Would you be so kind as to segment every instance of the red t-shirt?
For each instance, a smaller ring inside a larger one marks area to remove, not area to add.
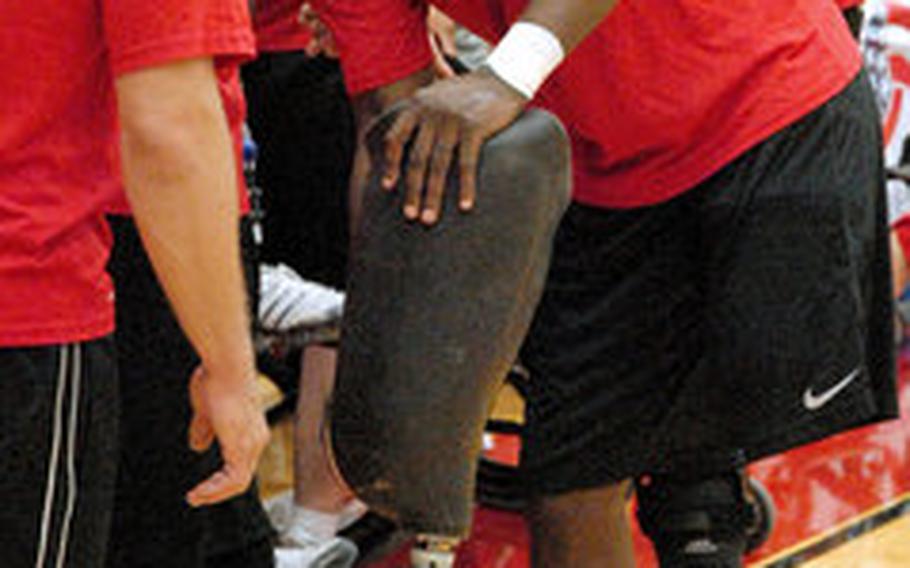
[[[233,56],[247,55],[253,42],[245,0],[70,0],[62,3],[49,0],[32,0],[5,4],[0,32],[0,74],[4,82],[0,94],[0,308],[0,346],[42,345],[87,340],[110,333],[113,328],[113,291],[105,268],[111,238],[101,211],[121,185],[117,167],[118,146],[113,78],[119,74],[179,59],[214,54]]]
[[[631,207],[659,203],[692,188],[757,143],[821,105],[844,88],[860,69],[860,56],[835,4],[829,0],[706,1],[702,0],[639,0],[622,2],[568,58],[544,86],[533,104],[549,109],[561,118],[571,135],[574,155],[574,197],[581,202],[608,207]],[[426,0],[316,0],[320,13],[335,35],[349,88],[355,94],[400,80],[431,64],[425,24]],[[525,9],[527,0],[433,0],[458,22],[496,43]]]
[[[257,2],[253,21],[257,40],[257,47],[260,52],[281,52],[302,50],[307,47],[312,37],[309,29],[301,25],[298,18],[302,2],[298,0],[261,0]]]
[[[843,10],[859,6],[863,4],[865,0],[836,0],[837,5]]]

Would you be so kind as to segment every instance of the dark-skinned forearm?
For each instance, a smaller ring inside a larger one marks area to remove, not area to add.
[[[515,76],[507,76],[515,57],[523,57],[529,31],[533,35],[533,27],[516,28],[494,52],[492,58],[499,56],[500,61],[467,76],[445,80],[426,88],[433,79],[429,73],[419,79],[415,76],[369,94],[357,101],[360,129],[368,128],[371,118],[400,100],[410,98],[386,134],[382,185],[387,191],[397,187],[403,176],[405,193],[402,210],[406,218],[432,226],[440,219],[446,175],[454,165],[460,173],[459,208],[466,212],[474,208],[478,159],[483,142],[515,120],[541,83],[558,63],[561,55],[570,53],[610,12],[620,0],[532,0],[520,20],[542,26],[555,36],[560,45],[552,48],[554,42],[544,37],[544,43],[550,44],[549,53],[530,60]],[[368,153],[361,151],[352,181],[352,214],[357,215],[360,191],[364,184],[363,174],[370,169]],[[412,142],[407,160],[404,155],[407,143]]]
[[[619,2],[619,0],[532,0],[520,19],[538,24],[548,29],[559,39],[566,53],[571,52],[610,12]]]

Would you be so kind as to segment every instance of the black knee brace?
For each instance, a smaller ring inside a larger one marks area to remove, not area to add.
[[[746,547],[748,529],[754,522],[754,510],[747,501],[743,476],[738,470],[720,474],[688,477],[669,475],[646,476],[636,482],[638,501],[638,520],[644,532],[653,541],[662,568],[740,568]]]

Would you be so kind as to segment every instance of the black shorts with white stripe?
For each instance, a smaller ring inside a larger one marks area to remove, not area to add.
[[[118,386],[112,339],[105,338],[85,343],[29,348],[0,349],[0,512],[0,564],[5,568],[94,568],[104,566],[116,473],[116,454],[118,419]]]

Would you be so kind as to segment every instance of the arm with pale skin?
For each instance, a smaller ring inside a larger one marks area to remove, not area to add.
[[[239,246],[237,180],[233,150],[211,58],[202,58],[177,62],[122,74],[115,83],[121,127],[122,173],[132,212],[151,261],[184,332],[203,362],[190,381],[194,415],[190,430],[190,445],[198,452],[208,448],[217,437],[225,466],[187,494],[191,505],[208,505],[242,493],[251,482],[260,455],[268,440],[268,429],[253,388],[255,372]]]

